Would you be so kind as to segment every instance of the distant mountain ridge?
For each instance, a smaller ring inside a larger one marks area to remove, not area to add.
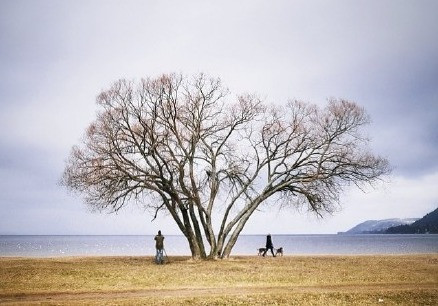
[[[376,220],[368,220],[357,225],[344,233],[349,234],[362,234],[377,233],[377,232],[381,233],[388,229],[392,227],[403,225],[408,225],[412,224],[420,218],[407,218],[403,219],[397,218],[390,218],[392,219]]]
[[[393,227],[388,228],[384,233],[395,234],[422,234],[426,233],[433,234],[438,234],[438,208],[433,211],[429,213],[422,218],[409,225],[401,225]]]
[[[402,219],[396,218],[380,220],[368,220],[359,224],[345,232],[340,232],[340,234],[426,234],[438,234],[438,208],[421,218],[408,218]]]

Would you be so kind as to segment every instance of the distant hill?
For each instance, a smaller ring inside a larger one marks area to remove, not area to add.
[[[433,211],[429,213],[422,218],[408,225],[400,225],[391,227],[385,230],[385,233],[394,234],[414,234],[418,233],[422,234],[423,233],[438,234],[438,208]]]
[[[420,218],[405,218],[407,219],[391,218],[393,219],[375,220],[368,220],[364,222],[357,225],[344,233],[347,234],[361,234],[378,233],[382,233],[388,229],[393,227],[400,226],[408,225],[412,224]]]

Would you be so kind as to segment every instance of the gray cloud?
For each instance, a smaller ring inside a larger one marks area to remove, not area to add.
[[[436,19],[437,1],[274,1],[227,1],[219,3],[200,1],[171,2],[161,1],[23,1],[0,1],[0,179],[2,183],[0,200],[2,232],[14,232],[14,224],[29,225],[28,230],[42,233],[51,215],[63,221],[47,228],[48,232],[73,232],[79,221],[69,222],[69,214],[83,220],[83,233],[96,231],[96,227],[89,225],[95,221],[110,234],[115,223],[128,228],[130,223],[88,215],[80,199],[70,197],[56,184],[63,169],[63,163],[72,145],[78,142],[87,125],[93,120],[95,113],[94,99],[98,92],[120,77],[137,78],[175,71],[190,74],[202,71],[222,78],[233,92],[256,92],[272,103],[283,103],[289,98],[297,98],[323,105],[328,97],[341,97],[354,100],[366,108],[374,121],[367,131],[373,139],[371,144],[374,151],[388,157],[396,168],[394,175],[411,179],[429,177],[433,181],[438,170],[438,91],[436,84],[438,77],[438,23]],[[146,231],[155,226],[149,224],[140,230]],[[339,230],[321,226],[322,231]],[[340,223],[349,217],[342,214]],[[434,194],[424,201],[432,201]],[[135,232],[134,226],[126,232]]]

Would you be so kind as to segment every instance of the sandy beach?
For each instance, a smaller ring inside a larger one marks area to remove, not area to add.
[[[434,305],[438,299],[438,254],[418,255],[304,256],[265,257],[253,256],[236,256],[227,260],[205,261],[195,261],[188,257],[171,257],[166,265],[155,265],[152,257],[73,257],[51,258],[22,258],[0,257],[0,304],[90,304],[130,305],[134,304],[161,305],[257,305],[261,304],[298,305],[308,304],[317,305],[374,305]]]

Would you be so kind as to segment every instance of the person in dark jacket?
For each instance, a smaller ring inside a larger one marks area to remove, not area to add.
[[[156,257],[155,257],[157,265],[158,264],[162,264],[164,261],[164,253],[163,255],[164,249],[164,236],[162,236],[160,229],[158,232],[158,236],[157,234],[154,239],[157,242],[155,243],[156,249]]]
[[[267,235],[266,244],[266,248],[263,254],[263,258],[265,256],[268,250],[270,250],[274,258],[275,257],[276,257],[273,250],[274,249],[271,236],[270,234]]]

